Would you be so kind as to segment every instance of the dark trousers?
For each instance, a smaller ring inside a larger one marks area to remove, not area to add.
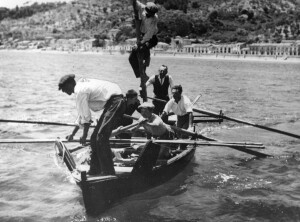
[[[155,107],[153,111],[156,115],[160,115],[163,111],[166,104],[166,102],[159,101],[155,100],[153,100],[153,104]],[[169,97],[168,95],[164,96],[159,96],[155,95],[154,98],[162,100],[169,101]]]
[[[133,47],[129,57],[129,61],[133,70],[135,74],[136,78],[140,78],[141,73],[140,75],[139,58],[143,61],[144,68],[143,66],[142,68],[144,69],[150,65],[150,49],[156,46],[158,42],[156,35],[154,35],[148,42],[148,47],[144,44],[138,47]]]
[[[125,112],[126,106],[123,96],[119,95],[120,96],[112,96],[107,102],[104,108],[104,110],[97,124],[95,129],[92,134],[91,139],[91,148],[92,150],[91,155],[91,159],[90,170],[98,173],[102,173],[105,175],[114,175],[115,173],[113,162],[112,152],[110,148],[109,139],[112,131],[116,126],[122,117],[123,113]]]
[[[177,116],[177,127],[184,129],[188,129],[189,123],[189,114],[188,114],[181,116]],[[183,134],[178,134],[177,136],[182,139],[187,139],[188,137],[187,135]],[[187,146],[186,144],[181,144],[180,147],[180,149],[184,150]]]
[[[177,127],[184,129],[188,129],[189,123],[189,114],[188,114],[181,116],[177,116]]]

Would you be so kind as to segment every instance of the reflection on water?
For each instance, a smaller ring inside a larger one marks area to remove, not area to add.
[[[194,160],[182,173],[165,184],[143,193],[134,195],[122,200],[102,215],[95,218],[85,214],[81,190],[71,181],[68,172],[54,161],[54,144],[0,144],[0,186],[1,190],[0,203],[0,221],[251,221],[300,221],[299,205],[300,193],[299,165],[300,161],[299,140],[259,129],[225,121],[221,124],[201,124],[197,127],[199,131],[225,141],[243,141],[262,142],[267,148],[264,152],[275,156],[267,159],[255,159],[248,155],[226,147],[198,147]],[[182,85],[184,93],[193,99],[199,94],[203,94],[196,106],[217,112],[221,109],[227,115],[298,134],[300,127],[300,88],[299,63],[284,63],[204,60],[192,58],[164,57],[153,56],[151,66],[147,71],[148,75],[156,74],[161,63],[167,65],[174,80]],[[74,98],[58,91],[57,82],[62,75],[70,73],[85,77],[96,78],[113,81],[119,84],[124,92],[132,87],[137,90],[139,80],[135,78],[129,65],[127,56],[111,55],[33,52],[16,52],[0,51],[0,96],[0,119],[11,119],[45,121],[72,123],[76,117],[76,112]],[[35,138],[42,139],[64,137],[69,134],[72,128],[46,125],[29,124],[1,123],[0,134],[1,138]]]

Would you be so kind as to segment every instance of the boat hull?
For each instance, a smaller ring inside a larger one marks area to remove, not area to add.
[[[58,151],[62,153],[63,151],[63,159],[77,183],[81,188],[86,212],[91,215],[98,215],[107,209],[118,200],[127,196],[137,193],[145,191],[151,188],[162,184],[178,174],[191,160],[194,156],[195,151],[195,147],[189,146],[183,151],[168,160],[157,164],[157,157],[160,149],[158,145],[149,141],[146,145],[135,164],[132,170],[114,175],[104,176],[88,176],[85,171],[81,171],[81,172],[73,167],[72,155],[62,142],[57,143]]]
[[[156,167],[150,172],[144,175],[139,174],[135,175],[132,174],[116,176],[112,176],[93,181],[81,181],[80,184],[82,191],[85,207],[88,214],[98,214],[102,212],[108,208],[114,203],[118,200],[127,196],[137,193],[142,192],[154,187],[162,184],[178,174],[191,160],[193,158],[195,150],[194,148],[188,148],[188,150],[183,154],[181,158],[176,159],[172,160],[164,165]]]

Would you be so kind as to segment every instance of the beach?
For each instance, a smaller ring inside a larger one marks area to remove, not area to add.
[[[231,54],[192,54],[173,52],[151,51],[151,56],[160,57],[181,58],[196,59],[219,60],[225,60],[248,61],[253,61],[274,62],[295,63],[300,63],[300,56],[277,56],[255,55],[251,55],[247,54],[243,55]],[[69,53],[90,54],[94,54],[107,55],[105,54],[114,55],[118,55],[129,56],[129,53],[127,52],[124,53],[117,50],[101,49],[96,49],[92,51],[64,51],[52,50],[30,49],[25,50],[7,49],[1,50],[2,51],[10,51],[34,53]]]

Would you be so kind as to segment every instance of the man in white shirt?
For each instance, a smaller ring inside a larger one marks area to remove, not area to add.
[[[179,127],[185,129],[190,129],[192,128],[193,120],[193,109],[192,104],[190,100],[187,96],[183,95],[182,94],[182,86],[180,85],[176,85],[174,86],[173,86],[171,91],[173,96],[173,98],[166,104],[162,114],[162,118],[164,118],[168,115],[170,111],[173,111],[177,116],[177,127]]]
[[[75,82],[75,75],[71,74],[72,75],[66,75],[61,78],[58,85],[60,90],[68,95],[75,94],[77,111],[78,111],[78,116],[76,121],[77,125],[74,129],[71,135],[67,136],[68,140],[72,140],[79,128],[79,126],[83,126],[83,133],[80,139],[82,144],[85,144],[86,139],[90,125],[92,121],[91,110],[95,112],[103,110],[99,120],[91,136],[91,160],[90,169],[88,172],[89,175],[94,175],[98,174],[105,175],[114,175],[115,173],[110,146],[109,145],[109,138],[113,129],[122,117],[126,107],[120,87],[116,84],[108,81],[93,79],[82,78]]]
[[[151,76],[147,82],[146,83],[146,87],[148,87],[151,85],[153,85],[154,98],[153,103],[155,107],[154,109],[154,113],[158,115],[161,115],[165,106],[165,103],[158,100],[162,100],[169,101],[169,88],[171,88],[174,86],[173,79],[169,74],[168,76],[168,67],[165,65],[161,65],[158,71],[159,73],[156,75]],[[154,99],[159,99],[157,100]]]

